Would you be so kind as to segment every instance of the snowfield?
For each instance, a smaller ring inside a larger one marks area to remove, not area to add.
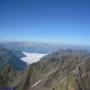
[[[22,53],[26,56],[20,59],[22,60],[28,64],[30,64],[34,63],[38,61],[43,57],[47,54],[45,54],[33,53],[28,53],[24,52]]]

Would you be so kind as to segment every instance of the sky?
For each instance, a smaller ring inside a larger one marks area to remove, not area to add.
[[[5,40],[18,41],[22,41],[26,40],[38,42],[49,42],[58,43],[75,44],[86,45],[90,45],[90,0],[0,0],[0,40]]]

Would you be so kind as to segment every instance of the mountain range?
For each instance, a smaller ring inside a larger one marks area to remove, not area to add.
[[[69,49],[67,48],[75,50],[81,50],[82,49],[83,50],[84,49],[89,51],[90,53],[90,46],[78,45],[73,45],[63,44],[57,43],[59,44],[51,43],[45,43],[39,42],[25,41],[14,41],[16,42],[8,41],[3,41],[5,42],[0,42],[0,46],[1,46],[5,48],[9,49],[13,51],[13,50],[21,52],[36,53],[46,54],[54,52],[60,49]]]
[[[37,62],[29,65],[25,68],[21,70],[18,71],[17,69],[13,68],[13,65],[8,63],[5,63],[0,71],[0,88],[5,87],[16,87],[17,89],[18,90],[90,90],[90,53],[86,51],[82,50],[63,49],[62,49],[59,50],[54,52],[47,55],[42,58]],[[2,57],[4,57],[3,55]]]

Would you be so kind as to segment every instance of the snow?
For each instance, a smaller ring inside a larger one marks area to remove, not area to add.
[[[28,64],[31,64],[36,62],[40,60],[40,59],[46,55],[47,54],[34,53],[30,53],[24,52],[22,53],[26,56],[20,59]]]
[[[42,81],[40,80],[37,82],[33,85],[32,84],[32,88],[33,88]]]

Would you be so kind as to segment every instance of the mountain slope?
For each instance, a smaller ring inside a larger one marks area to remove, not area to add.
[[[24,70],[18,71],[12,68],[9,64],[5,64],[0,71],[0,89],[4,88],[5,87],[14,88],[14,87],[18,90],[31,90],[31,77],[33,76],[31,76],[33,72],[33,70],[31,66],[29,66]]]
[[[90,54],[85,53],[81,52],[77,51],[79,52],[69,51],[61,51],[63,52],[59,51],[61,52],[56,52],[46,57],[46,60],[44,59],[34,65],[35,69],[34,74],[35,74],[33,78],[33,81],[38,82],[36,81],[41,80],[40,84],[39,82],[34,88],[33,86],[33,90],[90,90],[90,85],[89,87],[90,81],[90,67],[89,69],[90,61],[90,56],[89,56]]]
[[[20,60],[19,56],[17,56],[11,52],[11,51],[4,48],[0,48],[0,69],[3,65],[8,64],[9,64],[14,68],[18,70],[20,69],[24,69],[27,65],[26,63],[21,60]],[[13,52],[14,52],[14,51],[13,50]]]

